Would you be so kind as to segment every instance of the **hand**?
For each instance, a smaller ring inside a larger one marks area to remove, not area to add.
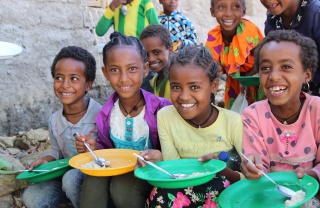
[[[199,158],[198,161],[203,162],[204,162],[208,161],[212,159],[218,159],[218,158],[215,154],[211,153],[206,155],[205,155]]]
[[[84,142],[88,143],[90,148],[93,150],[99,149],[98,148],[96,141],[93,138],[85,136],[84,134],[80,134],[80,135],[75,136],[76,142],[76,147],[78,152],[81,153],[89,151],[86,147],[85,148]]]
[[[241,168],[241,172],[243,173],[245,177],[251,180],[258,179],[262,176],[262,173],[260,171],[263,167],[261,156],[255,153],[249,153],[251,154],[247,155],[248,159],[250,159],[255,165],[255,166],[253,165],[244,158],[242,156],[242,162],[240,168]]]
[[[306,171],[300,167],[298,168],[296,168],[295,171],[297,175],[297,176],[300,180],[302,178],[305,173],[306,175]]]
[[[127,0],[112,0],[112,1],[109,6],[112,11],[113,11],[118,7],[121,5],[126,4]]]
[[[32,169],[42,164],[44,164],[52,161],[56,159],[51,156],[47,155],[47,156],[42,157],[38,159],[37,159],[31,163],[28,169],[29,170],[34,170]]]
[[[159,150],[151,149],[147,149],[149,150],[145,150],[141,152],[140,151],[140,156],[144,158],[145,160],[153,162],[163,161],[163,157],[161,152]],[[146,163],[140,159],[138,157],[137,163],[135,168],[142,167],[140,166],[145,167]]]

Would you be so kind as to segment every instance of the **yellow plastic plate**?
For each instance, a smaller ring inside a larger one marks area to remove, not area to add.
[[[139,151],[127,149],[104,149],[102,150],[96,150],[94,151],[97,156],[105,159],[110,161],[110,166],[105,168],[93,169],[84,168],[81,166],[94,160],[93,155],[89,152],[83,153],[78,155],[71,158],[69,162],[70,166],[80,170],[84,173],[88,175],[95,176],[113,176],[122,174],[130,172],[134,170],[134,167],[138,159],[132,153],[140,154]]]

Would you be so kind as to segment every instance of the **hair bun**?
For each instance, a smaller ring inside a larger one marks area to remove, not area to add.
[[[123,37],[123,36],[120,32],[114,31],[114,32],[110,34],[110,40],[117,37]]]

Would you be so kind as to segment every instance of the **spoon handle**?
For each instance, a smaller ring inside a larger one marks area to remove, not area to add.
[[[265,173],[261,170],[259,171],[268,179],[276,185],[278,184]],[[256,167],[256,165],[247,157],[242,153],[241,154],[248,162]]]
[[[95,153],[90,149],[92,148],[90,148],[88,143],[84,142],[84,144],[86,147],[91,153],[95,158],[97,161],[98,159],[98,158]]]
[[[171,176],[172,177],[174,176],[165,170],[161,168],[155,164],[151,162],[146,160],[142,157],[139,155],[135,153],[133,153],[134,155],[148,164],[161,171]]]
[[[51,170],[19,170],[19,172],[48,172]]]

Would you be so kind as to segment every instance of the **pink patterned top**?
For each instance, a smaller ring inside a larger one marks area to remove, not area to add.
[[[295,123],[288,125],[284,125],[277,120],[271,112],[270,106],[267,100],[260,101],[253,104],[246,108],[242,115],[242,119],[244,123],[243,144],[243,150],[246,155],[254,152],[261,155],[265,172],[293,171],[297,168],[300,167],[306,170],[312,169],[318,176],[320,179],[320,150],[319,146],[320,140],[320,97],[312,96],[304,94],[306,98],[298,119]]]

